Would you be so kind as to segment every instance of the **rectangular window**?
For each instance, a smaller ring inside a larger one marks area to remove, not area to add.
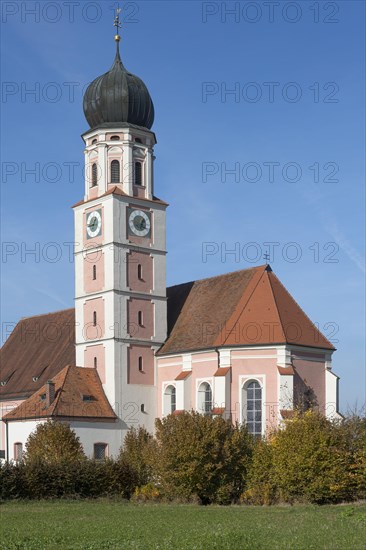
[[[102,460],[106,458],[107,456],[107,444],[103,443],[95,443],[94,446],[94,459],[98,460]]]
[[[22,443],[19,442],[14,444],[14,457],[15,461],[21,461],[23,456],[23,447]]]

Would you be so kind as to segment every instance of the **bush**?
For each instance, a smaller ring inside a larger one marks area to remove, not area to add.
[[[84,459],[85,457],[82,446],[79,439],[74,432],[68,425],[50,420],[46,422],[39,424],[34,431],[30,434],[26,443],[25,453],[23,458],[25,462],[39,462],[54,463],[68,461],[75,461]]]
[[[272,447],[268,441],[259,439],[254,445],[252,458],[248,473],[248,478],[247,489],[241,496],[241,502],[246,504],[261,505],[269,505],[278,502],[278,489],[275,482],[273,474],[273,451]]]
[[[184,412],[176,416],[170,415],[161,420],[156,420],[156,436],[158,448],[158,452],[155,464],[155,470],[164,494],[169,498],[181,498],[189,500],[196,495],[203,504],[214,502],[225,504],[238,499],[244,487],[250,449],[250,438],[245,427],[234,426],[220,417],[205,416],[195,412]]]
[[[349,460],[348,454],[345,450],[344,440],[337,424],[331,422],[319,413],[309,411],[302,415],[298,415],[292,420],[285,421],[285,427],[277,431],[270,439],[272,459],[272,471],[271,478],[278,489],[281,500],[288,502],[299,500],[315,503],[338,502],[346,499],[349,493],[347,467]]]
[[[128,464],[133,471],[136,484],[141,487],[147,485],[153,480],[154,474],[154,467],[156,448],[156,442],[151,434],[149,434],[145,428],[139,427],[138,429],[132,428],[128,431],[125,437],[123,446],[120,451],[119,460]]]

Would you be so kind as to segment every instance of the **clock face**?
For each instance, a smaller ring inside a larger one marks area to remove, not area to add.
[[[86,220],[86,224],[87,238],[93,238],[98,236],[101,234],[102,220],[101,216],[101,212],[99,209],[88,214]]]
[[[139,210],[130,210],[128,222],[130,231],[134,234],[141,237],[145,237],[150,234],[151,226],[150,216],[146,212]]]

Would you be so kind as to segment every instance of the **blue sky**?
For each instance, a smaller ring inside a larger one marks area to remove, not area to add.
[[[266,263],[262,256],[272,250],[270,261],[273,270],[310,317],[335,344],[334,371],[341,376],[340,396],[342,409],[365,403],[364,320],[364,208],[365,204],[364,65],[364,2],[239,2],[125,2],[124,7],[121,52],[126,67],[145,81],[153,98],[156,111],[156,194],[171,204],[168,213],[168,285]],[[80,136],[88,127],[82,112],[82,89],[111,66],[114,55],[112,2],[2,2],[2,183],[1,187],[2,271],[2,338],[21,317],[73,306],[74,278],[70,249],[73,238],[72,205],[83,196],[83,143]]]

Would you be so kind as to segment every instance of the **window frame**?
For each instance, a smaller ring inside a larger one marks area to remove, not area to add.
[[[167,415],[172,414],[177,410],[176,406],[177,398],[177,390],[176,386],[173,382],[169,382],[164,386],[163,391],[163,416],[169,416]],[[170,398],[169,407],[167,405],[167,399],[170,395]],[[167,393],[170,387],[172,389],[171,393]],[[167,409],[169,408],[169,412]]]
[[[100,442],[95,442],[93,445],[93,459],[96,460],[101,461],[106,459],[109,455],[109,448],[107,443],[106,442],[98,441]],[[97,458],[96,455],[96,446],[98,446],[99,445],[103,445],[104,447],[104,457],[102,458]]]
[[[19,442],[14,442],[13,446],[14,458],[15,461],[18,462],[22,461],[24,452],[23,445],[23,443],[18,441]],[[19,455],[18,449],[20,445],[20,458]]]
[[[255,437],[264,436],[265,432],[266,420],[265,397],[265,382],[266,378],[265,375],[256,375],[254,376],[250,376],[242,377],[239,384],[240,392],[239,400],[240,404],[240,423],[247,425],[247,408],[246,404],[247,396],[247,389],[250,383],[255,382],[258,384],[261,390],[261,433],[255,431],[252,435]]]
[[[113,159],[110,163],[110,183],[113,184],[117,184],[121,183],[121,176],[120,161],[117,159]],[[116,168],[113,167],[118,167],[118,171]],[[117,177],[118,174],[118,179]]]
[[[212,411],[214,407],[213,383],[214,382],[207,379],[202,380],[198,380],[197,383],[196,406],[197,411],[201,414],[208,415],[212,414]],[[206,393],[208,388],[210,393],[210,401],[208,401]],[[204,399],[202,402],[199,395],[205,393]],[[204,390],[199,389],[204,385],[209,386]],[[205,404],[204,410],[201,406],[201,403]],[[210,407],[207,407],[207,403],[210,403]]]

